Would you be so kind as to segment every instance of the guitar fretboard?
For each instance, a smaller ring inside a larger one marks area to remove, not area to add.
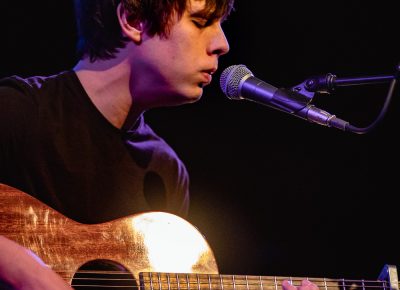
[[[313,282],[322,290],[368,290],[391,289],[387,281],[352,280],[340,279],[312,278],[287,277],[267,276],[226,275],[206,274],[163,273],[149,272],[144,272],[139,274],[140,280],[141,290],[281,290],[282,280],[288,280],[294,285],[299,286],[302,280],[307,279]]]

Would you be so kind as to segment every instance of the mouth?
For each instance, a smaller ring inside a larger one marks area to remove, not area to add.
[[[210,84],[212,80],[212,76],[208,74],[203,74],[202,80],[203,81],[199,82],[198,86],[201,88],[202,88]]]
[[[202,82],[200,84],[201,87],[203,87],[210,84],[212,81],[212,75],[215,73],[216,69],[217,68],[213,68],[211,69],[203,70],[202,73]]]
[[[214,65],[210,64],[212,65],[206,67],[200,71],[200,79],[198,85],[201,88],[203,88],[211,83],[213,75],[217,70],[218,65]]]
[[[206,85],[210,84],[212,80],[212,74],[208,73],[203,73],[204,78]]]

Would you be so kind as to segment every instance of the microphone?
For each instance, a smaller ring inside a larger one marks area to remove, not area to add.
[[[311,104],[312,96],[311,98],[292,90],[282,88],[280,89],[273,86],[255,77],[251,71],[243,64],[228,66],[222,73],[220,79],[220,86],[225,95],[230,99],[235,100],[247,100],[271,107],[278,110],[291,114],[314,123],[330,127],[334,127],[345,131],[349,123],[325,111],[318,108]]]

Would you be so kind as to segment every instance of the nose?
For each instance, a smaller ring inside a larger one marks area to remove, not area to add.
[[[229,49],[230,49],[228,41],[222,28],[220,22],[216,22],[218,23],[215,23],[215,30],[212,37],[208,51],[209,55],[215,55],[220,56],[225,54],[228,53]]]

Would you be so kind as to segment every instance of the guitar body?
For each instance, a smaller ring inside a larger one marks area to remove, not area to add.
[[[68,218],[34,198],[14,188],[0,184],[0,234],[31,250],[66,281],[76,289],[102,289],[120,287],[125,289],[162,290],[279,290],[283,280],[290,280],[293,285],[300,285],[303,277],[229,275],[219,275],[214,255],[207,242],[198,230],[184,219],[165,212],[148,212],[130,216],[105,223],[93,224],[82,224]],[[396,266],[385,265],[377,281],[316,278],[308,278],[323,290],[351,290],[371,288],[378,290],[399,290],[399,285]],[[85,266],[92,261],[110,262],[122,271],[112,271],[86,270]],[[107,276],[112,272],[117,273],[115,277]]]
[[[83,264],[95,260],[106,260],[114,262],[120,265],[130,272],[137,281],[140,272],[210,273],[217,274],[218,268],[212,251],[204,238],[195,227],[183,219],[174,215],[162,212],[149,212],[127,217],[104,223],[87,225],[76,222],[68,218],[34,198],[14,188],[0,184],[0,234],[31,250],[66,281],[71,283],[73,276]]]

